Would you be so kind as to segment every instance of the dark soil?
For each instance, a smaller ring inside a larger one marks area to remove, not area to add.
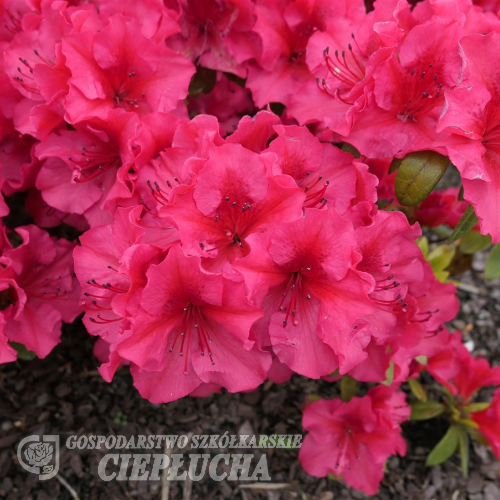
[[[36,476],[23,470],[17,462],[16,446],[23,437],[33,434],[60,434],[62,444],[69,435],[81,435],[194,434],[294,434],[301,433],[301,406],[306,394],[318,394],[324,397],[338,396],[337,385],[295,376],[286,384],[276,385],[269,382],[250,393],[213,395],[206,398],[189,398],[163,405],[154,405],[142,399],[133,387],[128,368],[120,368],[111,384],[105,383],[96,370],[97,363],[92,354],[93,340],[79,321],[72,326],[66,325],[61,343],[45,360],[21,361],[0,367],[0,498],[11,500],[72,499],[70,490],[55,478],[47,481],[38,481]],[[446,422],[434,420],[426,422],[410,422],[403,427],[408,444],[407,457],[392,457],[387,464],[387,472],[375,500],[500,500],[500,465],[486,448],[475,446],[471,450],[469,479],[463,479],[457,456],[440,467],[425,468],[425,457],[447,429]],[[244,488],[249,482],[226,481],[216,482],[207,477],[199,482],[170,482],[170,499],[314,499],[323,500],[368,498],[363,494],[352,490],[341,482],[311,477],[302,470],[298,460],[298,450],[253,450],[257,455],[265,451],[273,483],[285,483],[277,486],[261,483],[261,489]],[[472,270],[461,277],[464,287],[459,293],[462,304],[461,313],[453,325],[464,333],[465,340],[474,340],[475,353],[485,355],[497,365],[500,360],[500,291],[498,282],[487,284],[481,279],[484,260],[479,255]],[[101,481],[97,474],[97,466],[105,450],[69,450],[62,445],[60,475],[82,499],[103,500],[138,498],[145,500],[162,497],[161,481]],[[214,454],[222,451],[206,450]]]

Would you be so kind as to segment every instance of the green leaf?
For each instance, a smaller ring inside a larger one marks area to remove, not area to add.
[[[421,401],[427,401],[427,394],[425,390],[418,380],[413,378],[408,379],[408,381],[411,391],[416,398]]]
[[[340,149],[345,152],[347,152],[349,153],[356,158],[360,158],[361,155],[359,151],[352,145],[348,143],[344,142],[341,147]]]
[[[415,360],[419,363],[423,365],[427,365],[428,361],[428,357],[423,355],[421,355],[416,357],[415,356]]]
[[[392,383],[394,379],[394,362],[390,360],[390,364],[387,370],[386,371],[386,380],[382,382],[383,385],[390,386]]]
[[[17,352],[18,359],[31,361],[37,357],[35,353],[35,352],[28,350],[24,344],[9,341],[9,343]]]
[[[344,375],[340,381],[341,399],[345,402],[349,402],[353,398],[356,393],[357,384],[355,379],[348,375]]]
[[[488,442],[484,436],[479,430],[474,428],[469,427],[468,426],[467,431],[472,438],[481,444],[485,446],[489,446]]]
[[[307,402],[310,403],[322,400],[323,399],[320,395],[316,394],[310,394],[306,395]]]
[[[491,243],[491,236],[487,235],[483,235],[476,231],[471,231],[465,234],[460,243],[459,247],[462,252],[468,254],[472,254],[482,250],[488,247]]]
[[[426,461],[426,465],[431,466],[440,464],[444,462],[454,453],[458,446],[459,442],[459,427],[456,425],[452,425],[448,430],[444,437],[441,440],[435,447],[428,456]]]
[[[466,431],[463,427],[458,427],[458,437],[460,452],[462,471],[464,477],[468,477],[469,448],[469,439],[468,435]]]
[[[475,402],[477,403],[472,403],[468,405],[468,406],[463,409],[466,411],[472,413],[483,411],[487,409],[491,406],[491,402]]]
[[[423,256],[427,259],[429,251],[429,244],[428,240],[426,236],[419,237],[416,241],[417,246],[421,249]]]
[[[443,271],[447,268],[452,261],[455,254],[456,250],[454,245],[441,245],[432,250],[428,255],[427,259],[431,265],[434,272],[438,272]]]
[[[486,261],[485,268],[485,276],[487,280],[491,280],[496,279],[500,277],[500,243],[495,245],[494,245],[490,252]]]
[[[431,400],[426,401],[415,401],[410,403],[411,409],[411,420],[425,420],[433,418],[441,414],[445,411],[446,407],[444,404]]]
[[[403,159],[398,158],[394,158],[391,162],[390,166],[389,167],[388,173],[391,174],[399,168],[403,160]]]
[[[452,243],[461,238],[471,230],[477,223],[478,219],[474,212],[472,205],[469,205],[462,216],[450,237],[447,243]]]
[[[395,181],[395,188],[397,198],[402,205],[409,206],[417,205],[427,197],[445,173],[450,163],[448,158],[433,151],[420,151],[407,154],[401,163],[398,170]]]

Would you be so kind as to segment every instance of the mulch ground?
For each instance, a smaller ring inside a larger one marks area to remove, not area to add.
[[[301,434],[301,406],[306,394],[318,394],[323,397],[338,396],[337,385],[295,376],[286,384],[276,385],[269,382],[250,393],[213,395],[206,398],[189,398],[163,405],[154,405],[142,399],[132,385],[132,379],[126,367],[120,368],[111,384],[104,382],[96,370],[97,363],[92,354],[93,340],[79,321],[72,325],[66,325],[60,345],[44,360],[22,361],[0,367],[0,498],[11,500],[72,499],[70,491],[55,479],[42,482],[21,468],[16,459],[17,444],[23,437],[33,434],[59,434],[63,443],[68,435],[97,434],[101,435],[198,434]],[[425,457],[443,434],[447,424],[438,420],[405,424],[404,431],[409,446],[406,457],[392,457],[387,464],[387,472],[377,495],[371,498],[379,500],[500,500],[500,466],[489,450],[476,445],[472,448],[469,479],[463,479],[457,457],[433,469],[425,467]],[[244,488],[248,483],[225,480],[218,483],[207,478],[195,483],[170,482],[170,499],[274,499],[324,500],[369,498],[350,489],[340,482],[308,476],[300,467],[297,450],[253,450],[257,453],[266,452],[272,483],[285,483],[277,489],[265,484],[267,489]],[[482,278],[484,259],[478,256],[471,271],[460,277],[465,287],[459,292],[462,303],[460,315],[453,325],[464,333],[465,339],[474,341],[474,353],[485,355],[497,365],[500,361],[500,282],[485,284]],[[60,475],[74,490],[80,499],[103,500],[138,498],[145,500],[162,497],[161,481],[101,481],[97,474],[98,463],[105,452],[94,450],[69,450],[62,446]],[[213,455],[221,450],[209,450]]]

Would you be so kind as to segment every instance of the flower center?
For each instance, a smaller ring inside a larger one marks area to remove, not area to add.
[[[404,124],[409,120],[417,123],[417,117],[427,113],[433,109],[438,101],[441,93],[442,83],[437,84],[438,74],[432,70],[433,64],[431,63],[425,71],[418,72],[414,69],[410,72],[406,79],[402,88],[404,96],[402,107],[397,116]]]
[[[347,52],[343,49],[340,53],[337,48],[332,55],[328,46],[324,51],[323,56],[329,73],[340,82],[343,88],[337,87],[334,91],[325,79],[317,79],[317,83],[320,89],[328,95],[335,98],[344,103],[349,105],[353,104],[340,94],[343,89],[344,95],[349,93],[355,86],[365,78],[365,70],[367,57],[360,48],[352,32],[351,37],[353,40],[354,46],[349,42]]]
[[[78,183],[87,182],[96,178],[110,170],[121,166],[121,160],[119,155],[116,151],[108,150],[103,151],[96,145],[92,143],[90,151],[86,146],[82,146],[80,154],[75,157],[68,157],[68,160],[72,162],[77,173],[74,177],[74,181]]]
[[[172,345],[168,351],[172,353],[176,345],[180,344],[179,356],[184,357],[184,374],[188,375],[188,357],[190,350],[190,345],[194,336],[197,336],[198,341],[201,351],[201,356],[207,354],[212,365],[215,365],[210,345],[213,341],[210,334],[211,330],[206,320],[200,307],[190,303],[183,309],[180,326],[174,333],[175,337]]]

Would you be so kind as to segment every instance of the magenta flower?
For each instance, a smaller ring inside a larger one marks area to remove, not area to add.
[[[256,331],[263,345],[271,345],[279,360],[296,372],[314,378],[332,373],[340,364],[340,372],[344,373],[367,356],[362,350],[370,340],[370,333],[366,331],[366,322],[357,320],[376,311],[367,294],[373,289],[372,280],[351,268],[351,263],[360,258],[354,252],[356,237],[351,223],[338,215],[332,207],[325,210],[306,209],[304,217],[288,224],[282,224],[269,235],[253,235],[249,241],[252,250],[247,257],[234,263],[234,268],[243,275],[252,299],[264,309],[265,315],[263,320],[257,324]]]
[[[252,324],[262,316],[262,311],[245,300],[243,283],[229,280],[218,274],[209,273],[200,268],[200,257],[186,257],[179,246],[174,246],[160,264],[151,266],[147,272],[148,281],[140,300],[140,309],[132,319],[131,332],[117,346],[118,354],[133,363],[131,370],[134,377],[134,383],[143,397],[153,402],[167,402],[187,395],[203,383],[213,383],[223,386],[231,392],[253,389],[265,380],[271,361],[271,355],[258,349],[250,330]]]
[[[69,92],[64,103],[67,120],[73,123],[96,117],[106,120],[109,110],[120,108],[143,115],[156,111],[169,112],[177,107],[178,101],[186,97],[190,78],[194,72],[194,66],[187,58],[144,36],[138,21],[117,14],[111,17],[107,26],[96,32],[88,31],[71,34],[63,38],[62,49],[72,76],[69,80]]]
[[[445,93],[446,104],[437,130],[452,132],[452,136],[441,142],[446,148],[451,160],[460,171],[464,188],[464,198],[472,204],[481,223],[481,232],[491,234],[494,243],[500,242],[500,115],[498,111],[500,103],[500,92],[497,85],[500,41],[500,33],[492,33],[485,35],[475,34],[463,38],[460,42],[460,51],[462,58],[463,81],[458,89]]]
[[[257,155],[239,145],[227,144],[211,151],[193,186],[180,186],[173,194],[172,202],[160,209],[160,216],[172,221],[178,228],[183,248],[187,255],[201,255],[204,268],[214,271],[221,271],[224,265],[249,254],[251,248],[246,240],[251,233],[264,232],[281,223],[299,218],[302,212],[302,206],[305,196],[290,177],[281,175],[272,176],[270,167],[276,160],[276,155]]]
[[[317,477],[323,477],[329,474],[340,476],[348,485],[372,495],[376,493],[384,472],[384,464],[391,454],[405,455],[406,445],[402,438],[399,424],[409,418],[410,410],[406,403],[404,394],[387,387],[377,387],[369,390],[367,395],[361,398],[357,397],[346,403],[339,399],[321,400],[311,404],[304,409],[303,426],[308,431],[299,454],[299,458],[306,472]]]
[[[13,249],[7,242],[0,258],[2,265],[0,272],[0,305],[4,337],[11,341],[24,344],[28,350],[32,350],[41,358],[46,357],[60,340],[62,320],[70,324],[81,312],[78,302],[79,286],[73,275],[72,251],[75,245],[66,240],[51,238],[47,233],[35,226],[24,226],[16,229],[16,233],[13,237],[21,240],[21,244]]]

